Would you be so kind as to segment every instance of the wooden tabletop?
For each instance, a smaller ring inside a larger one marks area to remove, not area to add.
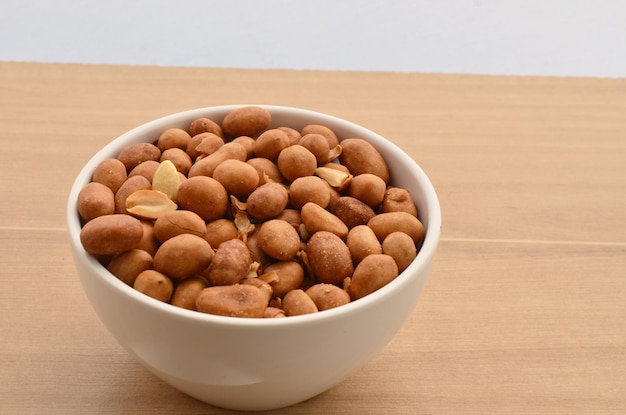
[[[426,171],[438,192],[442,206],[443,229],[438,256],[414,314],[389,345],[366,366],[334,388],[306,402],[275,413],[538,414],[626,414],[626,80],[346,72],[211,69],[0,63],[0,276],[0,413],[15,414],[163,413],[192,414],[224,413],[170,388],[134,361],[112,338],[90,308],[73,267],[65,227],[65,206],[71,183],[83,164],[104,144],[133,127],[160,116],[192,108],[225,104],[273,104],[301,107],[339,116],[373,129],[405,149]]]

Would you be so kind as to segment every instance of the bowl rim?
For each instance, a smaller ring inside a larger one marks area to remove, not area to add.
[[[158,312],[182,319],[225,326],[255,328],[261,330],[271,327],[289,327],[293,325],[316,324],[358,312],[363,309],[373,307],[380,300],[399,290],[409,283],[409,278],[401,278],[405,274],[415,273],[420,269],[428,268],[435,254],[441,234],[441,210],[437,194],[430,180],[417,162],[390,140],[363,126],[338,117],[315,111],[295,107],[263,104],[235,104],[203,107],[177,112],[148,121],[125,132],[109,142],[94,154],[83,166],[71,186],[66,207],[66,219],[71,248],[74,252],[75,261],[81,261],[87,266],[93,269],[97,276],[117,291],[146,307]],[[273,114],[296,115],[307,118],[315,118],[317,124],[343,124],[345,128],[355,132],[352,136],[357,137],[361,133],[365,133],[370,141],[387,146],[406,164],[410,165],[425,197],[425,202],[428,207],[428,222],[424,239],[417,256],[409,266],[396,278],[385,286],[366,296],[342,306],[316,313],[272,319],[234,317],[214,315],[185,309],[157,300],[137,291],[114,276],[94,257],[85,251],[80,241],[81,222],[76,205],[77,196],[82,187],[91,180],[93,169],[104,159],[110,157],[135,137],[151,130],[161,130],[190,119],[203,117],[213,112],[226,113],[234,109],[248,106],[258,106],[266,109]]]

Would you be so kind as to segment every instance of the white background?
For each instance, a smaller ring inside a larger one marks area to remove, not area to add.
[[[253,68],[313,69],[571,76],[626,77],[626,0],[492,0],[392,1],[322,0],[297,1],[277,0],[99,0],[38,0],[0,0],[0,61],[64,62]]]

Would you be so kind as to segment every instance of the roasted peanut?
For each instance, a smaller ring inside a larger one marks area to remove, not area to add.
[[[326,163],[331,160],[329,160],[330,147],[327,139],[323,136],[319,134],[307,134],[303,135],[298,144],[308,149],[316,158],[318,164],[321,165]]]
[[[274,162],[276,161],[281,151],[289,146],[290,141],[286,134],[282,131],[277,129],[271,129],[265,131],[256,139],[253,147],[254,153],[257,157],[266,158]]]
[[[347,304],[350,302],[350,297],[348,293],[341,288],[331,284],[315,284],[307,289],[305,292],[313,301],[319,311],[323,311]]]
[[[367,256],[373,254],[379,254],[383,253],[382,247],[375,234],[372,229],[365,225],[357,225],[350,230],[347,237],[346,243],[350,251],[351,256],[354,263],[356,265],[362,261]]]
[[[257,188],[259,184],[259,177],[257,172],[252,166],[241,160],[230,159],[224,161],[217,166],[213,173],[213,178],[223,185],[227,193],[239,197],[245,198]]]
[[[198,311],[205,313],[224,316],[248,318],[262,318],[268,305],[266,298],[266,294],[257,288],[251,285],[239,284],[234,285],[216,286],[208,287],[201,291],[196,300],[196,307]]]
[[[377,215],[368,221],[368,225],[374,232],[381,243],[390,233],[398,231],[408,234],[413,240],[416,245],[419,242],[424,238],[425,232],[423,224],[414,216],[405,212],[390,212]]]
[[[386,183],[379,177],[373,174],[368,173],[364,173],[353,177],[349,186],[348,195],[357,199],[372,207],[378,207],[383,201],[386,189]]]
[[[263,223],[260,228],[258,234],[258,247],[269,256],[275,259],[283,261],[294,259],[300,247],[300,238],[298,233],[294,227],[284,220],[273,219]]]
[[[290,291],[301,287],[304,281],[305,276],[303,267],[298,261],[280,261],[271,264],[264,268],[264,274],[276,273],[277,278],[269,283],[273,290],[274,297],[281,298]]]
[[[140,249],[132,249],[121,253],[112,258],[107,266],[107,270],[129,286],[133,286],[138,275],[145,270],[152,269],[153,259],[149,253]]]
[[[288,192],[285,187],[277,183],[270,182],[260,186],[251,193],[247,200],[247,211],[249,215],[258,220],[267,220],[275,217],[283,211],[287,205],[288,201]]]
[[[160,158],[160,162],[162,163],[166,160],[172,162],[178,172],[179,172],[186,176],[193,163],[191,158],[186,151],[179,148],[171,148],[163,151]]]
[[[317,161],[315,155],[306,148],[300,145],[292,145],[282,150],[278,156],[277,161],[277,165],[280,172],[284,178],[291,182],[300,177],[313,175],[317,167]]]
[[[254,145],[255,141],[252,137],[246,136],[240,136],[236,138],[231,141],[240,144],[246,149],[247,155],[246,159],[249,159],[254,157],[255,156],[254,149]]]
[[[247,106],[236,109],[228,113],[222,122],[222,128],[227,135],[232,137],[245,136],[249,136],[254,137],[269,127],[272,118],[270,112],[263,108],[252,106]]]
[[[133,287],[138,291],[143,293],[153,298],[163,302],[169,302],[173,291],[173,283],[166,275],[154,270],[147,270],[140,273],[135,280]]]
[[[157,141],[157,147],[163,152],[169,149],[173,148],[177,148],[182,150],[186,150],[188,144],[191,138],[190,134],[186,130],[179,128],[169,128],[164,131],[159,137]]]
[[[349,229],[339,218],[320,206],[312,202],[309,202],[302,206],[301,213],[302,221],[309,233],[313,234],[320,231],[327,231],[332,233],[341,238],[345,238],[348,234]]]
[[[198,297],[202,290],[208,287],[208,283],[202,278],[195,276],[182,279],[175,287],[170,302],[172,305],[191,310],[196,310],[196,302]]]
[[[137,143],[126,146],[122,149],[117,157],[125,166],[128,173],[141,163],[147,161],[158,161],[160,157],[161,152],[157,146],[149,143]]]
[[[159,191],[150,189],[142,189],[134,192],[126,198],[126,212],[141,219],[155,220],[162,215],[177,209],[177,205],[165,194]]]
[[[204,133],[211,133],[216,135],[224,139],[224,133],[222,128],[219,124],[212,120],[207,118],[202,117],[195,120],[191,122],[189,128],[189,132],[192,137]]]
[[[338,137],[331,129],[326,126],[317,124],[309,124],[302,128],[301,133],[302,136],[309,134],[316,134],[324,136],[328,142],[330,148],[336,147],[339,143]]]
[[[126,206],[126,200],[130,195],[136,191],[141,190],[147,190],[152,188],[151,182],[143,176],[134,176],[130,177],[124,182],[115,195],[115,213],[127,213]]]
[[[127,178],[127,173],[125,165],[119,160],[115,158],[110,158],[104,160],[98,164],[93,173],[92,180],[94,182],[100,183],[108,187],[115,193]]]
[[[310,266],[315,276],[319,282],[338,285],[342,283],[345,278],[352,276],[353,270],[353,265],[349,250],[346,244],[338,236],[333,233],[325,231],[319,231],[312,235],[307,244],[307,254]]]
[[[293,207],[300,209],[308,202],[312,202],[325,209],[330,204],[331,198],[331,189],[327,183],[322,179],[316,176],[308,176],[300,177],[294,180],[289,187],[289,199]]]
[[[337,217],[350,229],[358,225],[366,225],[376,214],[372,208],[359,200],[349,196],[342,196],[333,202],[329,209]]]
[[[223,138],[215,134],[208,132],[204,132],[192,137],[186,149],[187,154],[195,161],[201,156],[207,156],[215,152],[226,143]]]
[[[359,138],[348,138],[341,141],[342,152],[339,158],[342,164],[346,166],[353,175],[356,176],[365,173],[371,173],[381,178],[385,183],[389,183],[389,170],[387,165],[381,154],[368,142]]]
[[[289,140],[290,145],[294,145],[298,143],[301,137],[301,133],[295,129],[288,127],[283,126],[276,128],[284,132],[287,136]]]
[[[382,241],[382,252],[393,257],[398,267],[399,272],[404,271],[416,257],[417,251],[415,243],[409,235],[403,232],[392,232]]]
[[[267,183],[266,176],[271,181],[278,183],[283,183],[283,177],[280,172],[277,165],[270,160],[265,158],[256,157],[251,159],[247,160],[247,163],[254,167],[259,175],[259,183],[263,184]]]
[[[287,316],[292,316],[316,313],[318,310],[313,300],[301,289],[296,289],[288,292],[282,300],[282,308],[286,315]]]
[[[154,257],[153,263],[154,269],[174,279],[179,280],[199,273],[208,267],[214,255],[214,251],[206,240],[196,235],[190,234],[180,234],[165,241],[158,249]]]
[[[214,254],[210,265],[206,274],[207,278],[212,285],[232,285],[240,282],[247,274],[252,263],[252,258],[250,251],[245,243],[238,239],[232,239],[221,244]]]
[[[84,220],[88,221],[96,217],[115,213],[115,203],[113,191],[105,185],[97,182],[91,182],[82,188],[78,195],[77,202],[78,211],[80,215]]]
[[[152,182],[154,174],[160,165],[158,161],[153,160],[149,160],[141,163],[134,168],[129,172],[128,177],[129,178],[136,176],[142,176],[146,178],[150,182]]]
[[[238,236],[238,232],[237,228],[232,220],[222,218],[211,221],[206,224],[206,231],[204,237],[215,250],[225,241],[237,238]]]
[[[385,193],[382,204],[381,210],[383,213],[403,211],[417,217],[418,215],[416,206],[408,190],[396,187],[388,187]]]
[[[123,214],[113,214],[100,216],[89,221],[81,228],[80,239],[85,251],[93,255],[114,255],[135,248],[142,238],[143,228],[139,220],[129,215]]]
[[[154,222],[147,220],[140,220],[143,229],[143,233],[141,239],[135,248],[143,250],[147,252],[153,257],[156,253],[160,244],[154,233]]]
[[[203,219],[197,214],[191,211],[185,210],[175,210],[166,213],[157,218],[154,224],[154,233],[157,239],[162,243],[175,236],[186,233],[195,235],[206,239],[207,228]]]
[[[195,176],[206,176],[211,177],[216,167],[225,160],[233,159],[238,160],[245,161],[247,156],[247,151],[240,143],[230,142],[222,146],[213,153],[195,162],[189,170],[188,175],[189,179]]]
[[[395,260],[391,256],[383,254],[374,254],[365,257],[356,267],[352,276],[348,292],[352,300],[356,300],[370,294],[386,285],[397,277],[399,273]]]
[[[229,200],[228,195],[222,184],[212,178],[204,176],[191,177],[181,184],[178,191],[178,204],[184,209],[194,212],[206,221],[211,221],[216,219],[223,218],[229,207]]]

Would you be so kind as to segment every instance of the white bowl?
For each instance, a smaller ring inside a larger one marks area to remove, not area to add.
[[[67,224],[74,260],[82,286],[97,315],[116,339],[148,369],[164,381],[181,391],[200,400],[219,407],[238,410],[268,410],[292,405],[317,395],[336,385],[360,367],[387,345],[411,313],[426,280],[440,237],[441,215],[437,195],[427,176],[411,158],[394,144],[366,128],[335,117],[302,109],[262,105],[272,113],[272,126],[288,126],[299,129],[308,124],[322,124],[331,128],[341,138],[358,137],[368,141],[382,154],[389,166],[393,185],[406,188],[411,192],[419,211],[419,216],[426,229],[426,235],[417,258],[398,278],[372,294],[346,305],[319,313],[278,319],[253,319],[217,316],[179,308],[153,299],[135,290],[112,275],[93,257],[85,252],[79,240],[81,225],[76,205],[77,196],[81,188],[90,181],[94,168],[105,158],[115,157],[122,148],[132,143],[153,141],[165,129],[173,127],[187,128],[192,120],[205,116],[219,123],[227,113],[241,105],[197,109],[166,116],[137,127],[115,139],[94,155],[77,176],[70,193],[67,208]]]

